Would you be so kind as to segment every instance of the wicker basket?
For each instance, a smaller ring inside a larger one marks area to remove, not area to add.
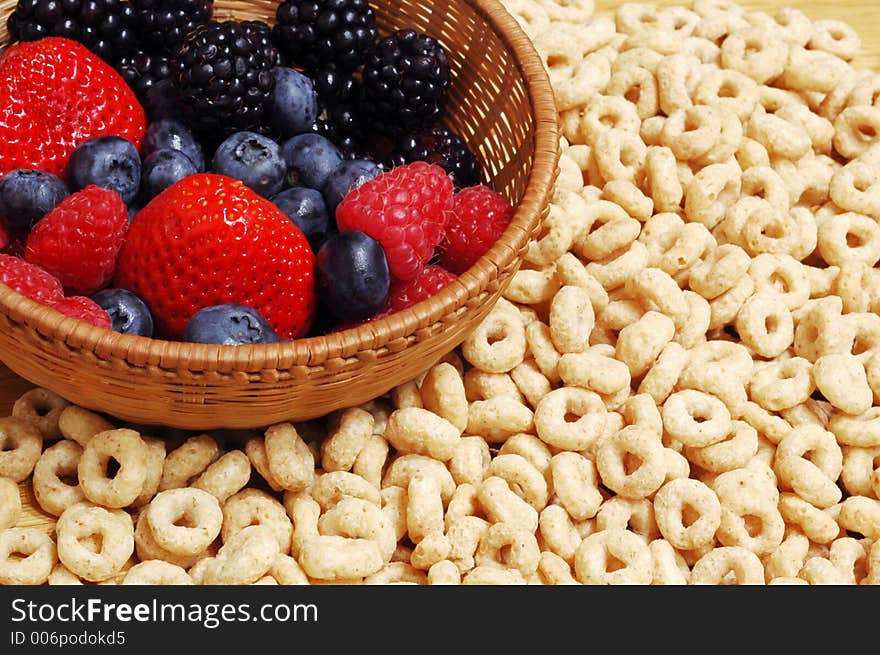
[[[470,330],[484,318],[520,264],[521,255],[548,210],[558,156],[557,118],[551,87],[539,57],[516,22],[496,0],[377,0],[373,0],[380,35],[407,26],[433,35],[448,49],[453,78],[446,123],[460,133],[483,161],[486,181],[518,207],[511,225],[492,249],[454,283],[428,300],[382,320],[344,331],[280,344],[232,347],[173,342],[122,334],[97,328],[34,302],[0,284],[0,360],[26,380],[55,391],[70,401],[132,422],[195,430],[260,427],[279,421],[308,419],[373,399],[422,372],[460,344]],[[272,23],[278,0],[215,1],[215,19],[254,18]],[[14,0],[0,0],[0,41],[6,41],[5,20],[16,4]]]

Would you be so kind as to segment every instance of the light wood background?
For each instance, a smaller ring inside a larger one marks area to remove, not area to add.
[[[853,63],[860,67],[868,67],[880,70],[880,7],[876,0],[787,0],[783,2],[774,2],[763,0],[741,0],[740,4],[752,10],[766,11],[771,14],[782,7],[798,7],[812,19],[831,18],[842,20],[853,26],[860,35],[862,42],[862,52]],[[32,385],[18,377],[0,363],[0,416],[8,416],[14,401]],[[22,484],[22,499],[25,510],[19,526],[37,526],[50,531],[54,528],[54,519],[42,512],[36,504],[28,485]],[[596,0],[597,13],[613,11],[622,2],[613,0]],[[655,4],[663,6],[690,4],[685,0],[656,0]]]

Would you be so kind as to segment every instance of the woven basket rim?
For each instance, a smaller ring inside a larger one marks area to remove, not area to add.
[[[0,309],[14,320],[23,323],[46,339],[59,341],[76,350],[93,352],[102,359],[131,361],[131,352],[140,353],[138,359],[156,362],[164,369],[197,371],[214,368],[219,361],[239,371],[262,371],[281,368],[281,362],[300,362],[310,366],[319,365],[335,357],[349,357],[361,352],[379,349],[395,340],[406,337],[434,324],[463,306],[466,301],[487,287],[500,271],[510,265],[527,242],[551,196],[559,154],[558,119],[552,87],[540,57],[529,38],[516,20],[498,0],[461,0],[497,29],[498,35],[513,56],[514,63],[523,73],[534,124],[534,157],[523,196],[517,205],[513,219],[497,242],[467,271],[431,298],[381,319],[343,330],[271,344],[229,346],[183,342],[125,334],[94,326],[30,299],[0,282]]]

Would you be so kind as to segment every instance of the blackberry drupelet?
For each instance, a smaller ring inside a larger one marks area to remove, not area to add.
[[[210,145],[215,146],[232,133],[245,130],[265,134],[272,134],[267,108],[274,86],[273,68],[281,64],[280,54],[271,42],[269,25],[261,21],[212,21],[191,31],[175,50],[171,60],[173,78],[181,99],[182,112],[185,120],[196,135]]]
[[[362,157],[365,153],[367,140],[364,124],[359,113],[359,99],[362,92],[362,86],[358,78],[341,70],[333,63],[315,72],[311,75],[319,100],[319,117],[312,129],[331,141],[350,159]]]
[[[443,114],[450,83],[450,71],[446,52],[436,39],[411,29],[397,31],[382,39],[368,52],[362,73],[364,92],[361,110],[364,116],[376,130],[390,136],[419,132],[434,126]]]
[[[153,54],[138,50],[131,54],[120,58],[115,67],[126,82],[132,89],[142,103],[148,90],[164,80],[169,80],[171,76],[171,67],[167,57]]]
[[[196,27],[209,21],[213,14],[213,0],[130,0],[135,10],[134,14],[141,47],[147,52],[158,53],[168,53],[181,42],[186,35]]]
[[[478,184],[480,180],[480,162],[468,147],[460,135],[444,127],[438,126],[414,135],[407,135],[398,139],[388,161],[389,166],[403,165],[420,160],[439,165],[449,174],[458,189]]]
[[[65,37],[81,43],[104,60],[112,64],[135,49],[137,38],[133,6],[127,0],[19,0],[16,7],[7,20],[7,27],[12,41],[32,41],[49,36]]]
[[[335,64],[342,70],[352,72],[362,64],[366,51],[373,45],[378,37],[374,13],[367,0],[283,0],[276,10],[276,25],[273,30],[273,36],[277,45],[291,64],[313,71],[331,63]]]

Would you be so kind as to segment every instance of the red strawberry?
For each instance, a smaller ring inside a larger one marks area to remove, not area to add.
[[[336,219],[340,231],[361,230],[382,244],[392,277],[403,280],[413,279],[427,264],[442,236],[453,206],[453,182],[441,167],[420,161],[398,166],[359,186],[345,197],[336,210]]]
[[[315,311],[314,272],[314,254],[301,230],[273,204],[255,193],[238,180],[215,174],[200,174],[185,178],[160,194],[134,217],[119,256],[116,286],[128,289],[143,299],[152,311],[158,331],[170,338],[180,338],[190,317],[203,307],[233,302],[247,305],[262,313],[282,339],[301,336],[308,331]]]
[[[101,328],[110,329],[112,324],[111,319],[107,311],[106,311],[94,301],[87,297],[79,296],[70,296],[61,299],[52,305],[53,308],[64,314],[84,321]]]
[[[403,310],[434,295],[449,284],[457,279],[456,275],[437,265],[428,265],[421,270],[415,278],[407,281],[393,280],[391,286],[387,303],[383,315]]]
[[[118,193],[94,185],[90,185],[66,198],[34,225],[27,238],[25,256],[28,261],[41,266],[58,278],[66,289],[74,294],[89,295],[105,286],[112,278],[115,270],[118,253],[129,225],[126,205]]]
[[[16,43],[9,47],[0,58],[0,176],[15,168],[40,169],[60,175],[64,174],[68,158],[77,145],[93,137],[104,135],[116,135],[130,139],[139,149],[146,126],[144,110],[129,87],[114,69],[79,43],[60,37],[49,37],[34,41]]]
[[[458,274],[465,272],[497,241],[510,222],[514,214],[514,207],[501,195],[485,185],[477,185],[461,189],[455,196],[452,216],[447,224],[444,237],[439,247],[440,255],[439,261],[445,268]]]
[[[0,254],[0,281],[21,294],[41,303],[50,305],[63,298],[64,294],[61,283],[49,273],[40,267],[13,255]]]

